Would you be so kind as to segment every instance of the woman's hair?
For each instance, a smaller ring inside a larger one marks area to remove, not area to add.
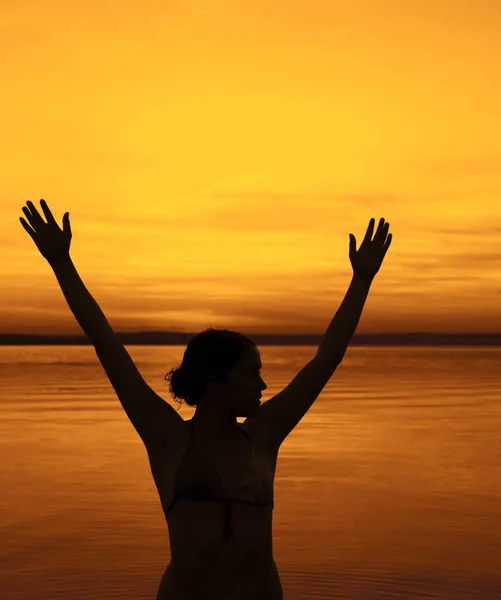
[[[180,398],[191,407],[196,407],[208,381],[223,381],[227,379],[241,358],[246,349],[257,346],[252,340],[241,333],[225,329],[217,329],[209,328],[190,339],[184,353],[181,365],[172,369],[163,378],[169,382],[169,390],[174,400],[181,405]]]

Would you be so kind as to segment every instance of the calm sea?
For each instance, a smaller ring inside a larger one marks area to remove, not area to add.
[[[281,576],[285,600],[346,599],[354,600],[427,599],[467,600],[501,598],[501,348],[451,348],[351,347],[323,393],[281,447],[275,480],[274,555]],[[153,600],[162,574],[170,558],[168,532],[142,443],[123,411],[92,347],[18,347],[0,347],[0,597],[10,600],[89,599]],[[268,385],[263,401],[280,391],[315,353],[316,347],[260,347],[264,379]],[[175,407],[163,375],[181,360],[184,346],[127,347],[148,384]],[[181,408],[183,418],[191,418],[194,409]]]

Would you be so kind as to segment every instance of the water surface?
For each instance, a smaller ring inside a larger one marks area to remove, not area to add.
[[[281,446],[275,479],[274,553],[284,589],[284,600],[329,599],[372,600],[403,599],[492,600],[501,596],[501,348],[357,347],[353,346],[309,412]],[[125,414],[91,346],[0,346],[0,538],[0,596],[12,600],[101,599],[154,600],[160,577],[170,558],[168,532],[143,445]],[[316,347],[260,347],[264,380],[268,385],[263,401],[282,389],[315,353]],[[176,408],[164,379],[167,370],[181,362],[184,346],[128,346],[128,350],[149,385]],[[179,413],[187,420],[195,411],[183,406]]]

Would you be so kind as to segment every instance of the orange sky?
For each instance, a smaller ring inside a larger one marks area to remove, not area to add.
[[[58,222],[69,210],[73,234],[71,255],[84,281],[116,331],[159,330],[198,331],[208,326],[233,328],[247,333],[319,333],[325,331],[350,282],[349,232],[361,242],[370,218],[387,218],[394,240],[372,288],[357,332],[400,331],[480,332],[501,331],[501,81],[501,5],[498,0],[353,1],[337,0],[186,0],[132,2],[112,0],[3,2],[0,29],[2,107],[0,219],[2,295],[0,305],[0,332],[81,333],[50,268],[18,221],[26,200],[46,199]]]

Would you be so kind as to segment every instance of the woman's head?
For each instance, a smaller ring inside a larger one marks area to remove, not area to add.
[[[164,378],[170,382],[169,390],[177,403],[182,400],[191,407],[198,407],[201,403],[226,402],[236,416],[249,416],[259,405],[260,392],[267,387],[260,375],[261,363],[259,352],[255,343],[243,334],[230,330],[210,328],[196,335],[189,341],[180,366],[170,370]]]

